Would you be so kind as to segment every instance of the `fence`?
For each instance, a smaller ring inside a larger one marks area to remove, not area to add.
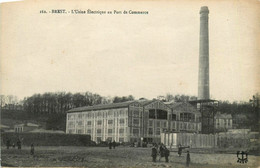
[[[177,148],[180,144],[183,146],[189,146],[192,148],[212,148],[217,146],[217,138],[214,137],[217,135],[208,134],[204,134],[186,133],[161,133],[161,142],[167,146],[173,148]]]
[[[34,143],[34,145],[43,146],[87,146],[91,145],[91,139],[90,135],[83,135],[69,134],[49,133],[22,133],[6,132],[2,132],[1,135],[1,145],[6,145],[7,139],[11,140],[11,144],[15,143],[18,141],[18,137],[21,141],[23,145],[28,146],[32,144],[30,143]]]

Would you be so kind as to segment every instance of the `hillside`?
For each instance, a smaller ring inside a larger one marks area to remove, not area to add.
[[[39,115],[29,114],[28,112],[20,110],[2,110],[1,113],[1,124],[9,126],[11,128],[13,128],[15,124],[17,124],[29,122],[34,123],[39,125],[44,129],[62,130],[65,131],[65,123],[66,115],[64,114],[56,114],[42,115],[44,114]]]

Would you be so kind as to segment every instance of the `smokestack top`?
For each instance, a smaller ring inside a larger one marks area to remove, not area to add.
[[[200,12],[200,14],[205,13],[207,13],[208,15],[209,11],[207,6],[202,6]]]

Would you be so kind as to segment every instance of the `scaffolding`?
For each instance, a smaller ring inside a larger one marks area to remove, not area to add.
[[[210,99],[206,99],[208,100],[195,100],[189,101],[189,103],[197,107],[197,110],[201,112],[201,132],[203,134],[215,134],[215,122],[214,118],[217,111],[219,105],[219,101]]]

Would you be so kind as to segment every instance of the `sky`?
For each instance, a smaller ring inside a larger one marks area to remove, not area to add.
[[[259,23],[260,18],[259,1],[230,0],[226,1],[146,1],[110,1],[109,5],[106,1],[95,2],[91,1],[51,1],[35,0],[2,4],[1,8],[0,51],[1,60],[0,93],[6,95],[15,95],[22,99],[37,93],[64,91],[73,93],[90,91],[105,96],[121,96],[132,95],[136,98],[144,97],[150,99],[169,93],[174,94],[183,94],[197,96],[198,85],[199,31],[200,18],[199,11],[201,6],[209,6],[209,48],[210,70],[210,98],[219,100],[240,101],[248,101],[255,93],[260,91],[259,80],[260,68],[259,53],[259,40],[260,36]],[[115,14],[109,15],[80,14],[76,15],[68,14],[40,14],[40,10],[49,11],[53,9],[65,9],[69,11],[73,9],[88,10],[148,11],[148,15]]]

